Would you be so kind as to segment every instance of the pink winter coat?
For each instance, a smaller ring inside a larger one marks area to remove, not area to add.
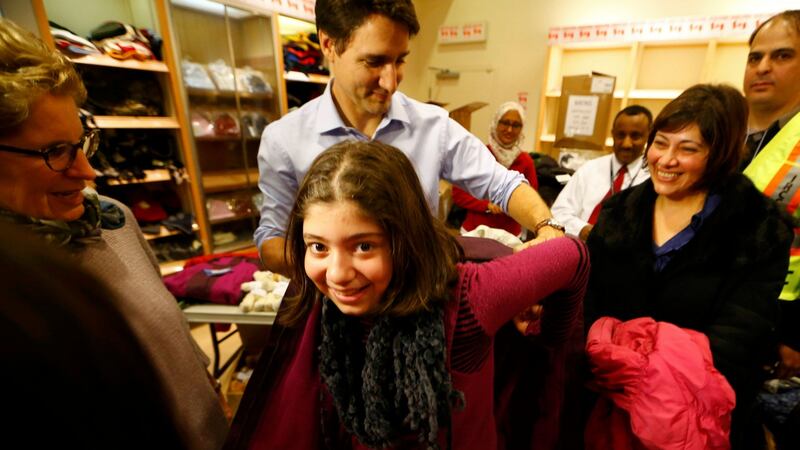
[[[735,394],[728,382],[714,367],[707,336],[702,333],[645,317],[624,322],[610,317],[602,317],[593,324],[588,334],[586,348],[593,375],[593,382],[600,395],[586,429],[586,450],[661,449],[680,450],[730,449],[729,436],[732,411],[735,405]]]

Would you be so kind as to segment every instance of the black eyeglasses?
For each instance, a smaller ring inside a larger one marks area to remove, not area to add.
[[[3,151],[27,155],[42,157],[49,168],[56,172],[63,172],[68,170],[73,164],[76,158],[78,150],[83,151],[87,158],[92,157],[97,151],[99,144],[99,129],[87,129],[78,142],[74,144],[70,143],[62,143],[48,148],[37,150],[25,149],[4,145],[0,145],[0,151]]]
[[[498,121],[498,125],[500,125],[511,128],[515,130],[518,130],[522,128],[523,124],[519,122],[513,121],[502,120]]]

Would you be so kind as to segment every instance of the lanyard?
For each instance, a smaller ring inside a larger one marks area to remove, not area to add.
[[[615,179],[613,168],[613,162],[616,157],[612,155],[612,157],[609,162],[609,169],[610,189],[612,196],[616,193],[614,190],[614,177]],[[642,167],[641,164],[637,169],[637,171],[631,175],[627,188],[630,188],[632,185]],[[621,186],[620,192],[626,189],[624,185],[624,180],[622,188]],[[628,166],[621,166],[620,171],[624,167]]]

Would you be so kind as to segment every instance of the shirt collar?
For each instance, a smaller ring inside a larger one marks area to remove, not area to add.
[[[341,117],[333,99],[332,88],[335,79],[331,79],[321,97],[321,101],[318,108],[315,126],[315,131],[320,134],[337,130],[345,130],[349,128],[345,123]],[[410,124],[408,109],[408,105],[404,96],[397,91],[392,97],[390,107],[387,113],[383,118],[376,131],[376,135],[384,128],[394,121],[404,124]]]
[[[779,128],[783,128],[796,114],[800,114],[800,105],[798,105],[798,107],[788,114],[777,120],[779,127]]]
[[[748,130],[747,137],[751,139],[751,136],[759,140],[761,136],[773,127],[779,130],[785,126],[795,115],[800,114],[800,106],[770,124],[767,128],[760,130]]]
[[[332,87],[333,79],[331,79],[321,97],[316,116],[315,131],[316,133],[321,134],[338,129],[343,129],[347,127],[340,116],[333,100],[332,91]]]
[[[627,172],[631,177],[641,169],[642,162],[641,157],[636,159],[627,165]],[[623,165],[616,159],[616,155],[613,153],[611,154],[612,164],[612,170],[615,176]]]

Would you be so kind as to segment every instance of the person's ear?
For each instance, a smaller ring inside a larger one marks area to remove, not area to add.
[[[333,56],[336,52],[335,43],[333,39],[326,33],[320,30],[318,33],[318,37],[321,49],[326,60],[331,61]]]

